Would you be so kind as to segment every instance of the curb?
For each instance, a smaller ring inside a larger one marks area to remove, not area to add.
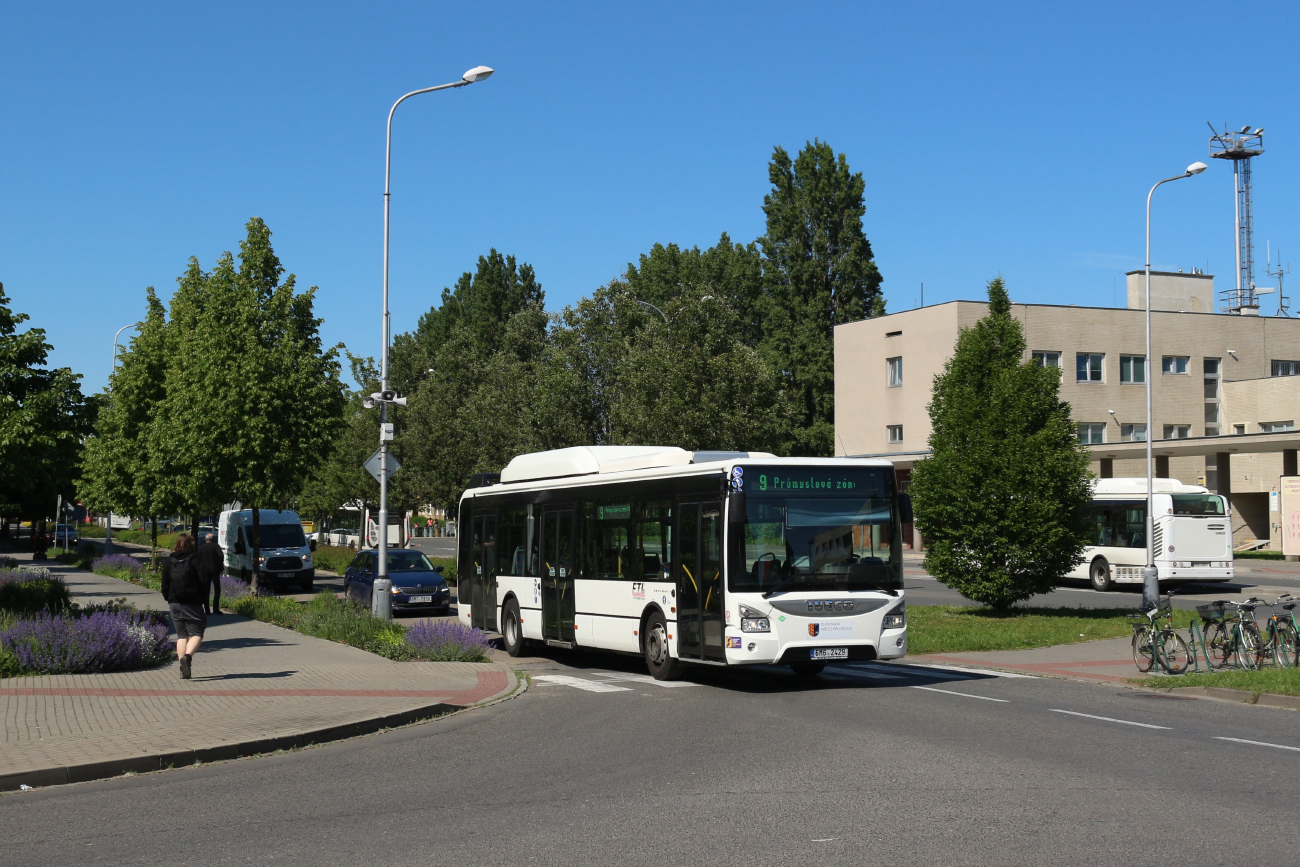
[[[230,760],[283,750],[295,749],[372,734],[382,730],[409,725],[454,712],[493,705],[522,694],[527,688],[527,681],[506,665],[493,663],[508,675],[508,689],[500,696],[469,705],[460,705],[438,702],[408,710],[349,723],[219,746],[124,757],[100,761],[41,768],[0,775],[0,792],[19,790],[25,785],[34,788],[112,778],[129,772],[144,773],[205,763]]]
[[[1300,696],[1266,693],[1217,687],[1202,687],[1182,687],[1167,689],[1169,693],[1182,696],[1263,706],[1300,710]]]

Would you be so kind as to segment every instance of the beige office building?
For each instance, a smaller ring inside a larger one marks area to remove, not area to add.
[[[1202,274],[1152,273],[1152,364],[1146,364],[1141,271],[1128,277],[1128,308],[1013,304],[1013,315],[1022,322],[1027,343],[1026,358],[1062,369],[1061,396],[1070,403],[1080,438],[1094,452],[1093,470],[1102,478],[1145,475],[1145,384],[1150,375],[1153,388],[1153,445],[1157,475],[1205,485],[1229,496],[1235,512],[1234,535],[1237,541],[1273,539],[1279,518],[1274,496],[1280,474],[1296,475],[1296,450],[1300,443],[1300,318],[1214,314],[1213,278]],[[927,410],[933,381],[951,355],[960,329],[971,326],[988,312],[985,302],[956,301],[842,325],[835,328],[836,454],[893,459],[904,477],[912,465],[928,453],[929,419]]]

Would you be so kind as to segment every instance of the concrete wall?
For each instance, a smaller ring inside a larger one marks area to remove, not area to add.
[[[1151,276],[1152,310],[1197,313],[1211,313],[1215,312],[1213,275],[1152,271]],[[1145,310],[1145,271],[1139,271],[1126,274],[1127,308]]]

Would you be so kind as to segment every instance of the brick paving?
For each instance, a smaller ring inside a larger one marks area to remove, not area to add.
[[[0,753],[0,790],[78,780],[267,751],[367,732],[508,695],[519,681],[507,664],[487,663],[394,662],[360,650],[230,614],[212,617],[190,681],[180,680],[178,662],[150,670],[97,675],[34,676],[0,679],[0,714],[4,722]],[[166,609],[160,594],[122,581],[52,564],[68,583],[76,600],[84,603],[124,597],[139,608]]]

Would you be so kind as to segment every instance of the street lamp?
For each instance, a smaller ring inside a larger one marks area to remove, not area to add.
[[[114,337],[110,370],[110,377],[115,369],[119,338],[122,332],[130,328],[138,327],[139,323],[133,323],[124,326],[117,331]],[[108,512],[106,527],[106,534],[104,548],[104,557],[112,553],[112,509],[110,508]]]
[[[477,66],[465,72],[459,81],[413,91],[402,96],[392,105],[387,122],[384,204],[383,269],[381,332],[381,392],[373,396],[380,409],[380,443],[379,480],[380,484],[379,535],[377,550],[378,566],[372,594],[372,612],[391,620],[391,584],[389,580],[386,560],[388,528],[387,494],[388,490],[388,444],[393,438],[393,426],[387,422],[389,403],[404,405],[405,400],[398,397],[389,387],[388,379],[390,334],[389,287],[390,190],[392,122],[395,111],[402,102],[415,95],[462,87],[487,79],[495,72],[491,67]]]
[[[1192,176],[1204,172],[1208,165],[1198,161],[1188,166],[1183,174],[1162,180],[1153,185],[1148,195],[1146,209],[1145,317],[1146,365],[1145,375],[1146,425],[1145,441],[1146,471],[1146,565],[1143,575],[1143,608],[1157,606],[1159,599],[1158,572],[1155,565],[1153,539],[1154,518],[1153,511],[1153,466],[1152,443],[1153,424],[1152,413],[1152,385],[1153,375],[1151,336],[1151,260],[1150,249],[1151,201],[1156,188],[1163,184]]]

